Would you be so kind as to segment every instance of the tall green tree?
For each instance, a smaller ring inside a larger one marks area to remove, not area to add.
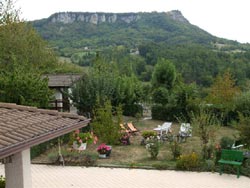
[[[234,111],[235,106],[233,102],[235,97],[241,92],[239,88],[236,85],[236,83],[232,75],[229,71],[227,71],[222,75],[218,75],[215,79],[215,80],[210,89],[207,98],[208,103],[212,104],[213,106],[212,107],[217,111],[217,115],[221,117],[224,124],[227,125],[230,121],[232,117],[230,117],[230,112]]]
[[[172,89],[174,85],[176,78],[176,72],[175,67],[170,61],[163,59],[159,59],[161,60],[158,60],[156,65],[155,66],[154,71],[152,77],[152,85],[155,87],[164,87],[168,89]]]
[[[56,58],[52,51],[48,49],[46,44],[30,25],[20,20],[19,17],[18,10],[14,10],[14,5],[12,0],[1,0],[0,18],[0,102],[10,102],[19,104],[43,107],[47,107],[51,94],[52,94],[48,87],[48,80],[41,78],[41,73],[46,72],[47,69],[55,68],[56,62]]]
[[[128,111],[134,111],[130,109],[132,109],[139,103],[142,97],[142,88],[138,80],[134,75],[130,76],[122,75],[118,70],[116,62],[107,62],[99,57],[94,64],[94,66],[89,68],[88,74],[84,77],[82,81],[76,84],[73,90],[73,98],[78,108],[81,113],[92,113],[97,101],[100,105],[104,105],[106,100],[110,100],[113,107],[121,104],[124,109],[124,113]]]
[[[113,119],[113,111],[112,106],[110,101],[107,101],[103,104],[105,105],[98,106],[98,104],[95,110],[95,114],[93,119],[93,123],[91,123],[92,126],[95,133],[101,141],[107,144],[117,144],[119,143],[119,139],[121,136],[121,131],[120,125],[121,117],[122,111],[121,113],[121,108],[117,108],[118,115],[116,118],[116,120]]]
[[[16,64],[11,68],[14,68],[10,71],[0,71],[0,101],[3,102],[15,103],[20,105],[37,106],[35,107],[47,108],[51,99],[52,92],[48,86],[48,80],[42,78],[40,74],[32,71],[27,67],[22,67],[24,66]]]

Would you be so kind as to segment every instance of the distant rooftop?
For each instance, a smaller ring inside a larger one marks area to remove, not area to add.
[[[50,74],[52,75],[47,74],[49,75],[45,75],[42,77],[47,77],[49,79],[48,86],[51,87],[69,87],[83,76],[84,75],[76,74]]]
[[[41,143],[47,141],[65,134],[77,129],[87,126],[90,120],[82,116],[50,110],[39,109],[34,107],[23,106],[9,103],[0,103],[0,159],[4,158],[28,148]]]

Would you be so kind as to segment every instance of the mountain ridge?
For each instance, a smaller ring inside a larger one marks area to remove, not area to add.
[[[229,47],[236,45],[234,48],[238,48],[239,43],[235,41],[219,38],[211,34],[195,25],[192,25],[182,14],[180,10],[173,10],[168,12],[149,12],[127,13],[114,13],[92,12],[61,12],[53,14],[50,17],[39,20],[33,21],[31,23],[44,39],[49,41],[52,46],[58,48],[60,54],[63,56],[65,51],[71,51],[75,49],[80,49],[87,47],[94,49],[106,48],[108,46],[117,46],[122,45],[131,48],[137,48],[140,44],[149,42],[158,43],[165,43],[169,45],[176,45],[197,44],[218,49],[215,44],[224,44],[222,46],[232,45]]]
[[[111,23],[115,23],[118,20],[125,21],[123,22],[130,23],[138,20],[142,17],[140,15],[144,14],[146,12],[139,12],[121,13],[101,12],[57,12],[59,13],[52,14],[48,19],[53,23],[60,22],[65,24],[72,23],[78,21],[88,23],[97,24],[105,22]],[[179,10],[174,10],[166,12],[162,12],[171,17],[173,20],[178,21],[185,23],[189,23],[188,21],[182,14]]]

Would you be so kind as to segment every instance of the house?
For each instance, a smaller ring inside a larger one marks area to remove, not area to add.
[[[55,138],[81,128],[87,126],[90,121],[91,120],[78,115],[50,110],[39,109],[34,107],[23,106],[9,103],[0,103],[0,161],[5,165],[6,188],[32,188],[31,175],[30,149],[31,147]]]
[[[72,102],[69,98],[67,94],[72,92],[71,87],[79,80],[80,80],[83,75],[79,74],[48,74],[50,75],[45,75],[42,77],[46,78],[47,76],[48,80],[48,87],[54,90],[54,98],[56,98],[52,101],[51,102],[52,109],[60,111],[65,111],[70,112],[72,111],[74,107],[73,108]]]

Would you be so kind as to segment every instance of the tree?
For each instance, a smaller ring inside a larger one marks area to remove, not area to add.
[[[81,82],[77,83],[73,89],[73,98],[78,108],[81,113],[92,113],[97,101],[103,106],[107,99],[111,101],[112,106],[117,106],[121,104],[123,106],[125,114],[134,115],[138,112],[137,105],[140,101],[142,96],[142,88],[139,81],[134,75],[130,76],[120,75],[118,69],[114,62],[110,63],[103,60],[99,58],[95,62],[93,67],[90,67],[88,73]]]
[[[168,89],[172,89],[173,86],[175,82],[176,78],[176,73],[174,65],[171,62],[164,59],[160,59],[155,66],[152,77],[152,85],[155,87],[164,87]]]
[[[93,119],[93,123],[91,123],[92,126],[95,133],[99,138],[101,141],[106,143],[107,144],[116,144],[118,143],[121,136],[120,125],[121,117],[122,111],[121,113],[121,108],[117,108],[118,115],[116,121],[113,120],[112,106],[110,101],[106,101],[104,105],[102,106],[98,106],[95,110],[94,118]]]
[[[0,0],[0,25],[4,25],[15,22],[19,22],[20,21],[19,14],[19,10],[18,10],[14,8],[14,4],[12,0]]]
[[[208,102],[212,103],[213,104],[220,104],[224,106],[228,106],[231,102],[234,97],[240,92],[240,89],[236,86],[235,81],[232,76],[232,74],[228,71],[227,71],[222,75],[223,76],[219,75],[215,78],[214,82],[211,87],[210,90],[209,94],[207,98]]]
[[[40,107],[44,108],[48,107],[49,102],[51,98],[52,92],[49,88],[48,85],[48,80],[46,79],[42,79],[40,74],[39,74],[35,72],[29,71],[30,69],[26,67],[21,66],[17,64],[14,65],[16,66],[12,66],[13,70],[11,71],[0,71],[0,101],[4,102],[15,103],[20,105],[24,105]]]
[[[18,11],[14,9],[14,6],[12,0],[4,0],[2,2],[3,6],[0,14],[0,21],[1,19],[0,28],[0,67],[5,69],[10,67],[13,62],[20,64],[27,64],[33,68],[41,72],[45,72],[55,68],[57,64],[57,60],[55,55],[52,50],[48,48],[47,44],[31,26],[27,23],[19,19]]]
[[[240,93],[240,89],[235,85],[235,81],[229,71],[226,71],[223,75],[219,75],[216,77],[214,82],[210,89],[207,99],[208,103],[212,104],[212,106],[217,113],[217,116],[223,117],[222,120],[224,124],[227,124],[230,120],[229,112],[233,111],[235,107],[233,101],[234,97],[238,94]]]
[[[155,89],[152,96],[153,96],[153,102],[160,104],[165,105],[169,102],[169,91],[167,89],[163,87],[158,87],[160,88]]]
[[[48,87],[48,80],[41,78],[41,73],[45,72],[49,69],[54,68],[56,64],[56,58],[52,51],[48,49],[46,44],[30,25],[20,20],[18,15],[19,11],[14,9],[14,5],[12,0],[2,0],[1,2],[0,17],[0,94],[0,101],[5,102],[10,102],[19,104],[36,106],[41,107],[47,107],[51,94],[52,94]]]

